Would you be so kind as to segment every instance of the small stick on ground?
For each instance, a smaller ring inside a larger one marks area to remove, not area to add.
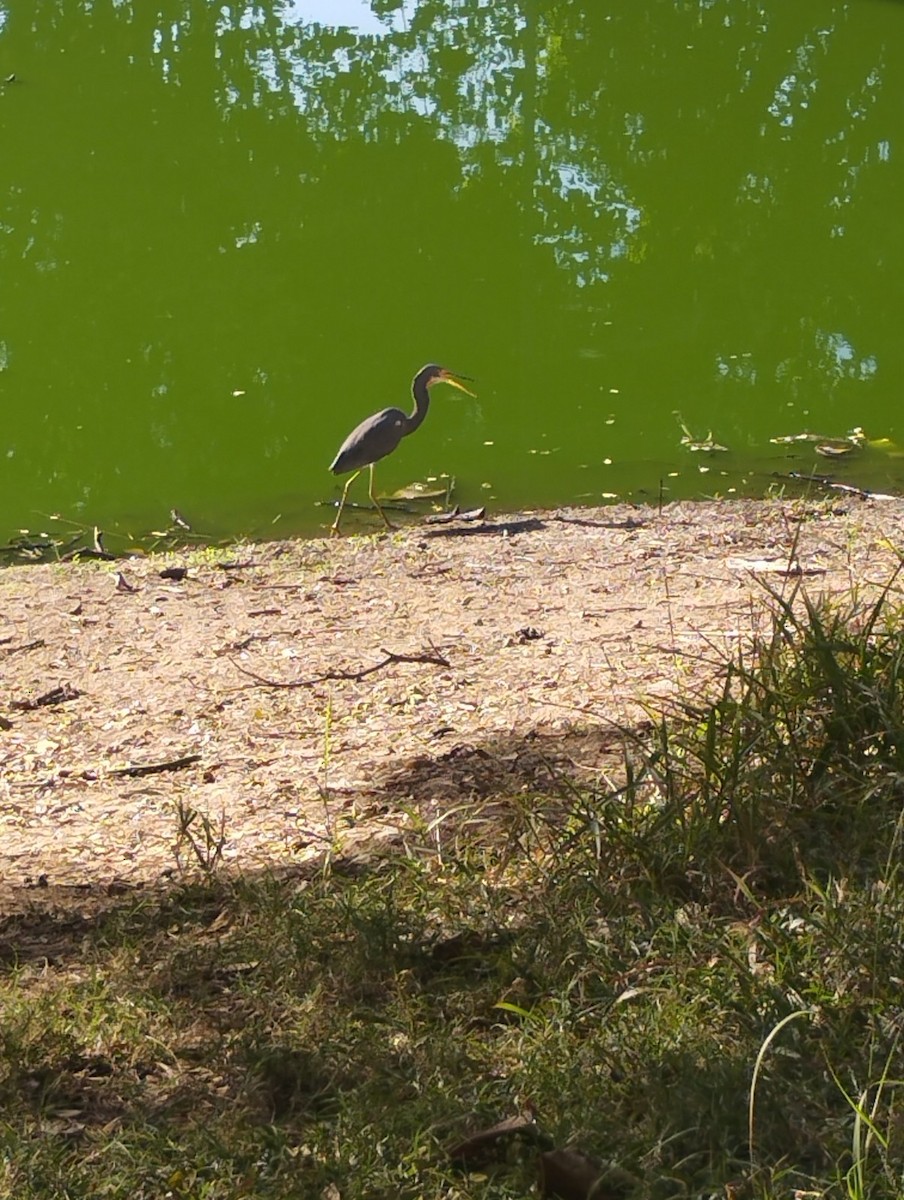
[[[234,658],[229,659],[238,671],[255,681],[256,685],[282,689],[289,689],[314,686],[325,681],[358,681],[394,663],[422,663],[449,668],[451,663],[437,651],[411,655],[395,653],[382,648],[382,653],[387,656],[379,663],[355,670],[349,669],[332,670],[305,680],[273,680],[262,676],[240,665]]]
[[[67,682],[54,688],[34,699],[24,700],[14,700],[10,702],[10,708],[22,711],[32,711],[38,708],[58,704],[79,698],[82,693]]]
[[[176,770],[183,769],[201,760],[201,754],[190,754],[176,759],[154,764],[132,766],[116,769],[110,772],[111,776],[136,778],[153,774]]]
[[[42,638],[16,646],[3,645],[1,652],[6,655],[11,655],[42,647],[45,645],[45,640]],[[1,640],[5,643],[13,639],[5,638]]]

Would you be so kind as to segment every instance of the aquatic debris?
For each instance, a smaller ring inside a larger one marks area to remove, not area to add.
[[[770,443],[775,444],[785,445],[801,442],[809,443],[814,445],[815,452],[825,457],[841,457],[851,453],[865,445],[869,444],[862,428],[856,427],[843,437],[835,437],[810,433],[801,433],[794,435],[782,435],[771,438]]]
[[[711,429],[705,439],[696,439],[684,423],[679,414],[676,413],[682,433],[681,443],[693,452],[703,452],[707,453],[728,452],[728,447],[714,441]]]
[[[892,494],[876,492],[863,488],[834,481],[831,477],[817,474],[807,474],[796,471],[790,471],[786,478],[821,485],[831,489],[858,496],[863,499],[886,501],[895,500],[900,498]]]
[[[448,488],[431,488],[420,482],[412,482],[391,493],[387,498],[395,501],[418,500],[430,500],[446,498],[448,493]]]

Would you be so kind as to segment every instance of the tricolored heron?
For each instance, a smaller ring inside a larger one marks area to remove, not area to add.
[[[433,363],[421,368],[412,381],[412,391],[415,407],[410,415],[397,408],[387,408],[365,419],[346,438],[329,469],[335,474],[354,472],[345,483],[337,515],[331,529],[331,534],[338,534],[342,514],[350,486],[365,467],[370,467],[369,495],[388,529],[393,528],[373,491],[374,464],[394,451],[403,437],[415,431],[426,417],[429,406],[429,389],[436,383],[445,382],[472,396],[476,395],[459,381],[470,377],[457,375]]]

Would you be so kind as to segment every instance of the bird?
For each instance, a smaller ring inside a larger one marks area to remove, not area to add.
[[[354,472],[344,485],[337,515],[331,529],[331,535],[338,535],[343,511],[350,486],[365,467],[370,467],[369,495],[388,529],[394,528],[379,503],[373,491],[374,464],[394,451],[403,437],[415,431],[425,419],[429,406],[429,389],[437,383],[444,382],[476,398],[460,380],[472,381],[469,376],[459,375],[435,364],[428,364],[419,370],[412,381],[412,394],[415,406],[410,415],[395,407],[386,408],[365,419],[346,437],[330,467],[331,472],[337,475]]]

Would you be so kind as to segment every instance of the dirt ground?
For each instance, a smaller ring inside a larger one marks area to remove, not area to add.
[[[194,552],[116,561],[12,567],[0,572],[0,911],[157,883],[175,871],[179,806],[203,848],[203,815],[226,860],[247,867],[302,862],[332,847],[369,846],[415,819],[440,820],[465,799],[533,789],[554,763],[579,779],[593,780],[611,764],[618,727],[635,725],[653,708],[698,691],[740,640],[751,636],[764,619],[764,582],[780,590],[803,584],[812,595],[883,586],[901,561],[903,501],[872,502],[846,498],[835,502],[747,502],[676,504],[659,511],[625,506],[497,517],[477,525],[417,526],[398,534],[237,546],[226,552]],[[187,565],[184,579],[162,579],[161,569]]]

